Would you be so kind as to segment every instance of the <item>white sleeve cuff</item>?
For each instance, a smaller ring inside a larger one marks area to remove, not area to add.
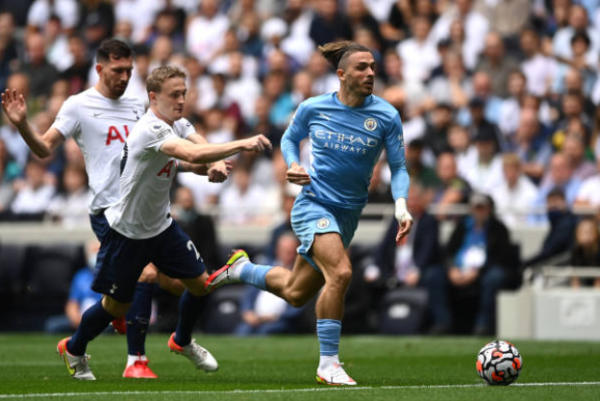
[[[406,203],[406,199],[404,198],[398,198],[395,203],[395,217],[399,223],[402,223],[407,220],[412,220],[412,216],[410,214],[407,209]]]

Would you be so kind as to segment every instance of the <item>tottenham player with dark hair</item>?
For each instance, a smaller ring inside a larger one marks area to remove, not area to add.
[[[396,109],[384,100],[372,94],[375,74],[375,61],[370,49],[352,42],[342,41],[327,44],[318,48],[335,68],[340,84],[340,91],[310,98],[300,104],[281,141],[281,148],[288,166],[287,181],[304,186],[296,200],[291,215],[292,228],[301,242],[293,271],[278,267],[253,264],[243,250],[236,250],[224,267],[212,274],[207,281],[207,288],[211,290],[225,284],[241,281],[271,292],[283,298],[296,307],[303,305],[320,291],[316,305],[317,333],[320,345],[320,359],[316,375],[317,382],[332,385],[356,385],[355,381],[346,373],[339,360],[338,353],[344,305],[344,297],[352,276],[352,267],[346,250],[354,234],[362,210],[367,200],[367,191],[374,166],[384,148],[392,174],[392,193],[396,203],[395,215],[400,225],[395,240],[400,241],[409,231],[412,225],[412,218],[406,207],[409,179],[405,164],[403,135],[400,117]],[[311,141],[311,165],[308,172],[299,164],[299,142],[308,137]]]

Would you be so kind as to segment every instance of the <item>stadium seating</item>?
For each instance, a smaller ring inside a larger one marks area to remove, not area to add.
[[[419,288],[398,288],[387,292],[384,297],[380,310],[379,331],[384,334],[418,334],[424,320],[426,313],[428,296],[426,290]]]
[[[233,285],[223,287],[211,294],[209,296],[201,317],[203,331],[210,333],[233,333],[241,318],[240,311],[241,300],[243,296],[245,289],[244,285]]]
[[[69,289],[69,284],[75,271],[85,265],[82,245],[58,244],[43,246],[19,245],[5,245],[0,248],[0,298],[3,302],[0,311],[0,330],[42,330],[46,317],[55,314],[59,314],[63,312]]]

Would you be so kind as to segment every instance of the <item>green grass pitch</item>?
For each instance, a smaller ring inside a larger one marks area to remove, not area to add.
[[[159,380],[134,380],[121,378],[126,356],[126,342],[123,336],[103,335],[90,344],[87,352],[92,355],[90,365],[98,380],[94,382],[78,382],[69,377],[62,362],[54,352],[58,337],[26,334],[0,335],[0,400],[144,400],[232,400],[338,400],[343,401],[416,400],[561,400],[600,400],[600,342],[562,342],[514,341],[523,356],[524,366],[517,384],[506,387],[486,386],[475,372],[476,352],[492,338],[465,338],[457,337],[435,338],[362,336],[343,336],[341,344],[341,355],[348,371],[358,382],[358,388],[343,388],[318,385],[314,380],[318,351],[317,339],[312,336],[245,338],[196,335],[197,341],[213,353],[220,363],[220,371],[209,374],[195,370],[189,361],[168,351],[166,344],[168,335],[150,334],[147,343],[147,352],[153,369],[159,376]]]

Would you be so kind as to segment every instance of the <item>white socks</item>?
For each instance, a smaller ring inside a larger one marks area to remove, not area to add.
[[[319,367],[317,368],[320,370],[328,368],[330,366],[335,363],[339,364],[339,356],[337,355],[320,355]]]
[[[137,361],[139,360],[144,361],[148,360],[147,359],[146,355],[128,355],[127,360],[127,364],[126,366],[128,367],[132,365]]]

